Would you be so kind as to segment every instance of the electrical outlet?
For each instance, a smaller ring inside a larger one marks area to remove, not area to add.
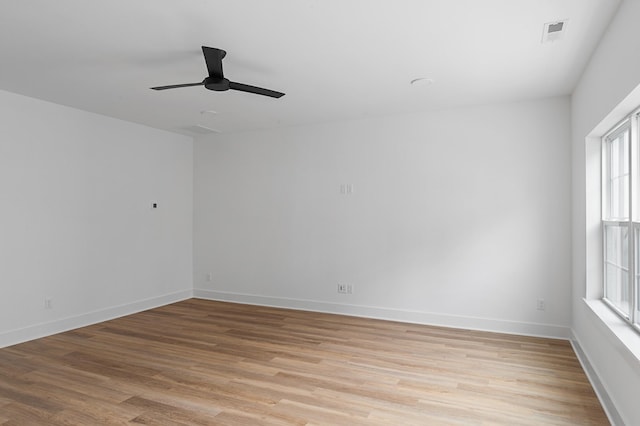
[[[354,193],[354,184],[348,183],[342,183],[344,184],[340,184],[340,194],[345,195],[350,195]]]
[[[354,290],[354,289],[353,285],[349,284],[338,283],[337,288],[337,292],[341,294],[353,294]]]
[[[206,274],[206,279],[208,282],[212,282],[213,280],[213,273],[210,272]]]
[[[53,307],[52,302],[53,302],[51,298],[45,298],[44,301],[44,308],[47,309],[52,309]]]
[[[536,309],[541,311],[545,311],[546,309],[546,304],[544,299],[538,299],[536,305]]]

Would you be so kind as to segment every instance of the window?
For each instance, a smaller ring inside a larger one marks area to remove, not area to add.
[[[640,210],[640,179],[638,167],[638,161],[640,150],[640,138],[638,132],[640,111],[636,111],[625,119],[604,136],[602,144],[602,209],[604,293],[604,301],[615,311],[640,332]]]

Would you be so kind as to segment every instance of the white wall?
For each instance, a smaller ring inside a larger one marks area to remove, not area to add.
[[[573,329],[575,337],[580,344],[619,415],[619,421],[629,425],[640,424],[640,404],[638,404],[637,391],[640,387],[640,360],[626,347],[612,330],[619,326],[605,318],[607,311],[600,309],[594,302],[586,303],[583,297],[597,298],[601,281],[600,268],[599,223],[598,138],[602,132],[640,103],[640,96],[636,88],[640,83],[640,27],[640,0],[624,0],[586,69],[572,97],[572,116],[573,143],[572,147],[573,183]],[[632,332],[630,338],[635,339]]]
[[[192,139],[5,92],[0,91],[0,312],[0,347],[6,345],[190,296],[192,292],[192,174],[193,170]],[[52,309],[44,309],[44,298],[52,298]],[[157,210],[150,209],[153,200],[160,204]]]
[[[570,113],[568,97],[537,101],[488,106],[273,131],[203,137],[195,142],[194,220],[195,294],[203,297],[372,316],[519,333],[566,336],[570,320]],[[354,295],[336,294],[339,281],[355,286]],[[354,192],[350,195],[340,193],[340,184],[353,184]],[[547,311],[535,310],[538,297],[546,300]]]

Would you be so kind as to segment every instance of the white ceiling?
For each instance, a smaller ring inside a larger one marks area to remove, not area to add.
[[[617,0],[111,0],[1,0],[0,5],[0,89],[179,133],[192,134],[183,129],[198,124],[217,129],[224,133],[299,125],[484,103],[546,97],[571,93],[590,55],[619,4]],[[198,87],[153,92],[148,87],[201,81],[207,73],[200,45],[222,48],[228,52],[223,62],[225,75],[230,80],[286,92],[286,96],[276,99],[236,91],[214,92]],[[541,43],[544,22],[569,19],[563,40],[548,44]],[[419,87],[408,83],[418,77],[430,77],[435,83]],[[201,114],[210,109],[218,114]]]

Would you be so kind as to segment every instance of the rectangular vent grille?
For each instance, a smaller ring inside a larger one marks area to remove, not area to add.
[[[557,32],[562,31],[564,24],[564,22],[560,22],[553,24],[549,24],[548,28],[548,32],[549,34]]]
[[[561,20],[557,21],[549,22],[544,24],[542,38],[542,44],[546,43],[553,42],[557,41],[563,38],[566,32],[567,28],[568,20]]]
[[[187,126],[182,129],[185,130],[189,132],[202,135],[207,134],[216,133],[220,133],[220,131],[216,129],[211,128],[201,125],[195,125],[191,126]]]

